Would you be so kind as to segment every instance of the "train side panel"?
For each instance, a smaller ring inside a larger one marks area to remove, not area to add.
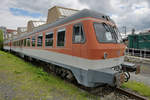
[[[93,87],[97,86],[101,84],[108,84],[114,86],[118,83],[117,82],[113,80],[117,80],[114,78],[118,78],[117,81],[119,80],[120,74],[118,71],[113,70],[112,67],[119,66],[123,63],[124,58],[123,54],[124,46],[120,44],[106,44],[102,43],[102,44],[97,41],[94,29],[93,24],[94,21],[90,20],[82,20],[84,21],[80,21],[72,23],[68,23],[62,27],[56,27],[36,33],[30,36],[29,36],[25,38],[31,37],[30,44],[32,44],[32,37],[35,36],[36,38],[35,43],[35,47],[32,47],[32,45],[28,46],[30,47],[24,46],[12,46],[11,49],[13,51],[19,53],[24,57],[24,55],[27,56],[50,63],[63,67],[67,69],[71,70],[75,77],[78,82],[79,83],[85,86],[89,87]],[[85,42],[83,43],[72,43],[73,26],[78,23],[82,23],[85,37]],[[65,29],[65,45],[61,47],[57,47],[57,41],[58,31],[62,29]],[[53,36],[53,47],[46,47],[45,44],[45,36],[46,32],[48,32],[51,31],[54,33]],[[40,47],[37,46],[37,38],[42,32],[43,38],[42,42],[44,44]],[[105,51],[108,55],[107,59],[104,59],[104,55]]]

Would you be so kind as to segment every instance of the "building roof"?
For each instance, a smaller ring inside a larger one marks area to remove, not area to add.
[[[67,8],[62,7],[58,6],[55,6],[53,7],[48,10],[47,23],[48,24],[52,23],[63,18],[70,16],[78,12],[78,10]]]
[[[18,27],[18,29],[22,32],[26,32],[27,31],[27,27]]]
[[[45,21],[32,21],[35,28],[36,27],[37,27],[46,23]]]
[[[45,21],[36,21],[30,20],[29,22],[28,20],[27,28],[27,32],[32,32],[33,30],[46,23]]]
[[[72,16],[70,15],[74,14],[78,12],[78,10],[67,8],[56,6],[57,7],[59,11],[61,16],[59,17],[63,18],[68,16]]]
[[[7,33],[11,33],[11,34],[17,30],[9,29],[7,29]]]

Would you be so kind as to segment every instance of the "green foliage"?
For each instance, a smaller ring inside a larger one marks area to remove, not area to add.
[[[144,96],[148,97],[150,100],[150,86],[148,86],[141,82],[131,81],[128,82],[123,84],[122,88],[128,88],[135,91]]]
[[[0,49],[4,48],[3,47],[3,32],[4,31],[0,30]]]

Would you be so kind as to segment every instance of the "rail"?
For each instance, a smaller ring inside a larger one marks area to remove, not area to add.
[[[116,88],[115,91],[127,96],[132,99],[139,100],[146,100],[148,99],[144,97],[132,92],[125,90],[121,88]]]

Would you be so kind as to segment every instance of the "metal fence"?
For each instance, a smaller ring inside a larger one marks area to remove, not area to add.
[[[137,49],[131,48],[127,48],[126,50],[126,54],[125,55],[129,56],[133,56],[145,58],[150,58],[150,50],[144,49]]]

